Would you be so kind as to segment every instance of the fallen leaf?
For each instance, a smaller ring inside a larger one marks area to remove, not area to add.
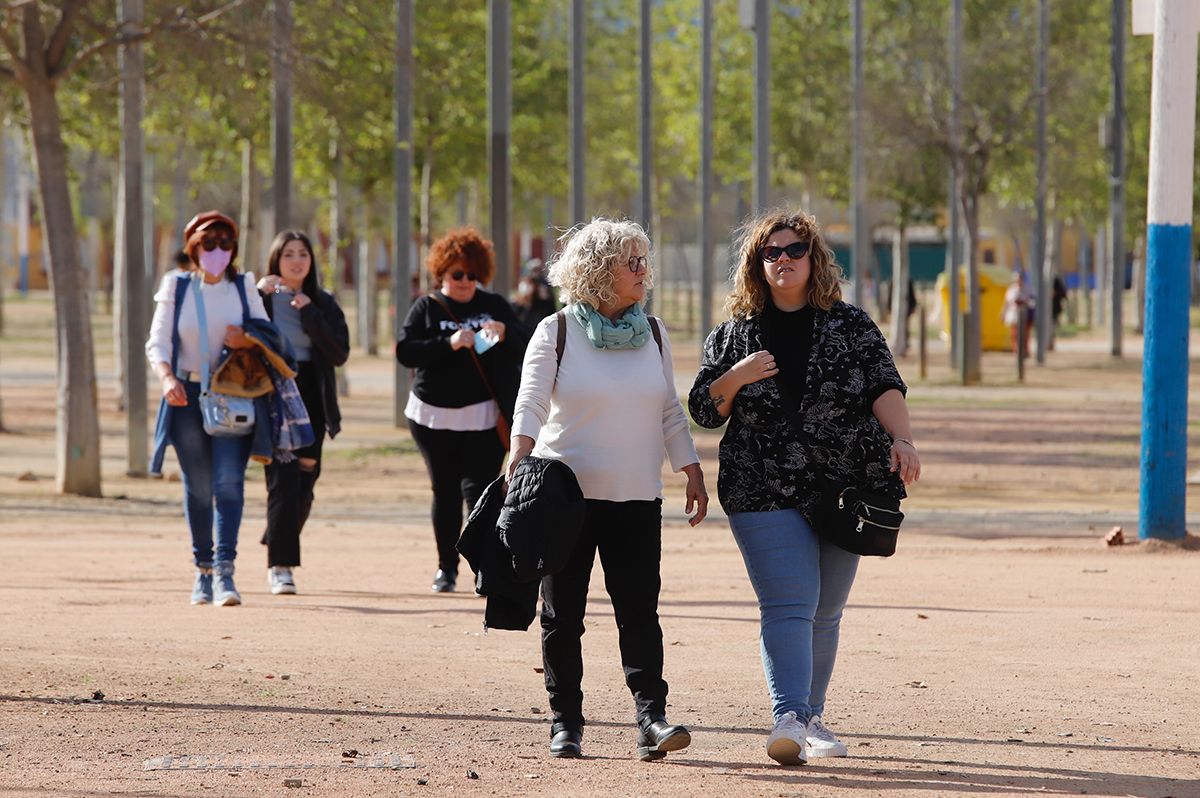
[[[919,613],[917,615],[918,620],[919,619],[928,619],[929,616]]]

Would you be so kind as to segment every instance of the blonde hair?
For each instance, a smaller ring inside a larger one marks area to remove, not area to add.
[[[769,293],[769,288],[765,277],[761,251],[774,232],[789,228],[803,241],[810,242],[810,274],[807,298],[810,305],[828,311],[834,303],[841,300],[842,269],[836,262],[834,253],[824,240],[815,217],[800,210],[789,211],[780,209],[766,212],[747,220],[737,233],[738,255],[730,274],[734,286],[725,303],[725,309],[732,319],[742,320],[762,313]]]
[[[578,225],[559,238],[560,250],[549,263],[548,281],[559,289],[562,300],[567,303],[583,302],[598,310],[602,305],[617,303],[618,298],[613,288],[615,268],[625,268],[636,247],[647,251],[647,270],[642,282],[648,292],[653,286],[654,271],[650,257],[650,241],[644,229],[633,221],[619,221],[598,217],[586,224]]]

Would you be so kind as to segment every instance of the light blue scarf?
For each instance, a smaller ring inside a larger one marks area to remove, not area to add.
[[[587,303],[577,302],[569,306],[569,313],[583,328],[595,349],[640,349],[651,336],[650,322],[641,305],[636,303],[624,314],[618,322],[614,323]]]

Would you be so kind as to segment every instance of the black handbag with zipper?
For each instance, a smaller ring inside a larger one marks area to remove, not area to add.
[[[810,514],[813,528],[819,535],[845,550],[859,555],[888,557],[895,553],[900,526],[904,518],[899,500],[851,486],[824,490]]]

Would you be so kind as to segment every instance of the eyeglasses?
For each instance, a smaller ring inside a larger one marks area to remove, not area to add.
[[[459,281],[465,278],[472,282],[477,282],[479,278],[474,272],[466,272],[462,270],[456,270],[448,274],[455,281]]]
[[[761,251],[761,256],[764,262],[773,263],[779,260],[782,255],[786,254],[790,260],[799,260],[809,253],[811,242],[796,242],[785,247],[771,246],[765,246]]]
[[[228,251],[232,249],[233,245],[232,239],[225,237],[218,238],[213,237],[203,239],[201,245],[205,251],[212,251],[219,247],[224,251]]]
[[[648,256],[632,256],[626,264],[631,272],[636,274],[648,268]]]

